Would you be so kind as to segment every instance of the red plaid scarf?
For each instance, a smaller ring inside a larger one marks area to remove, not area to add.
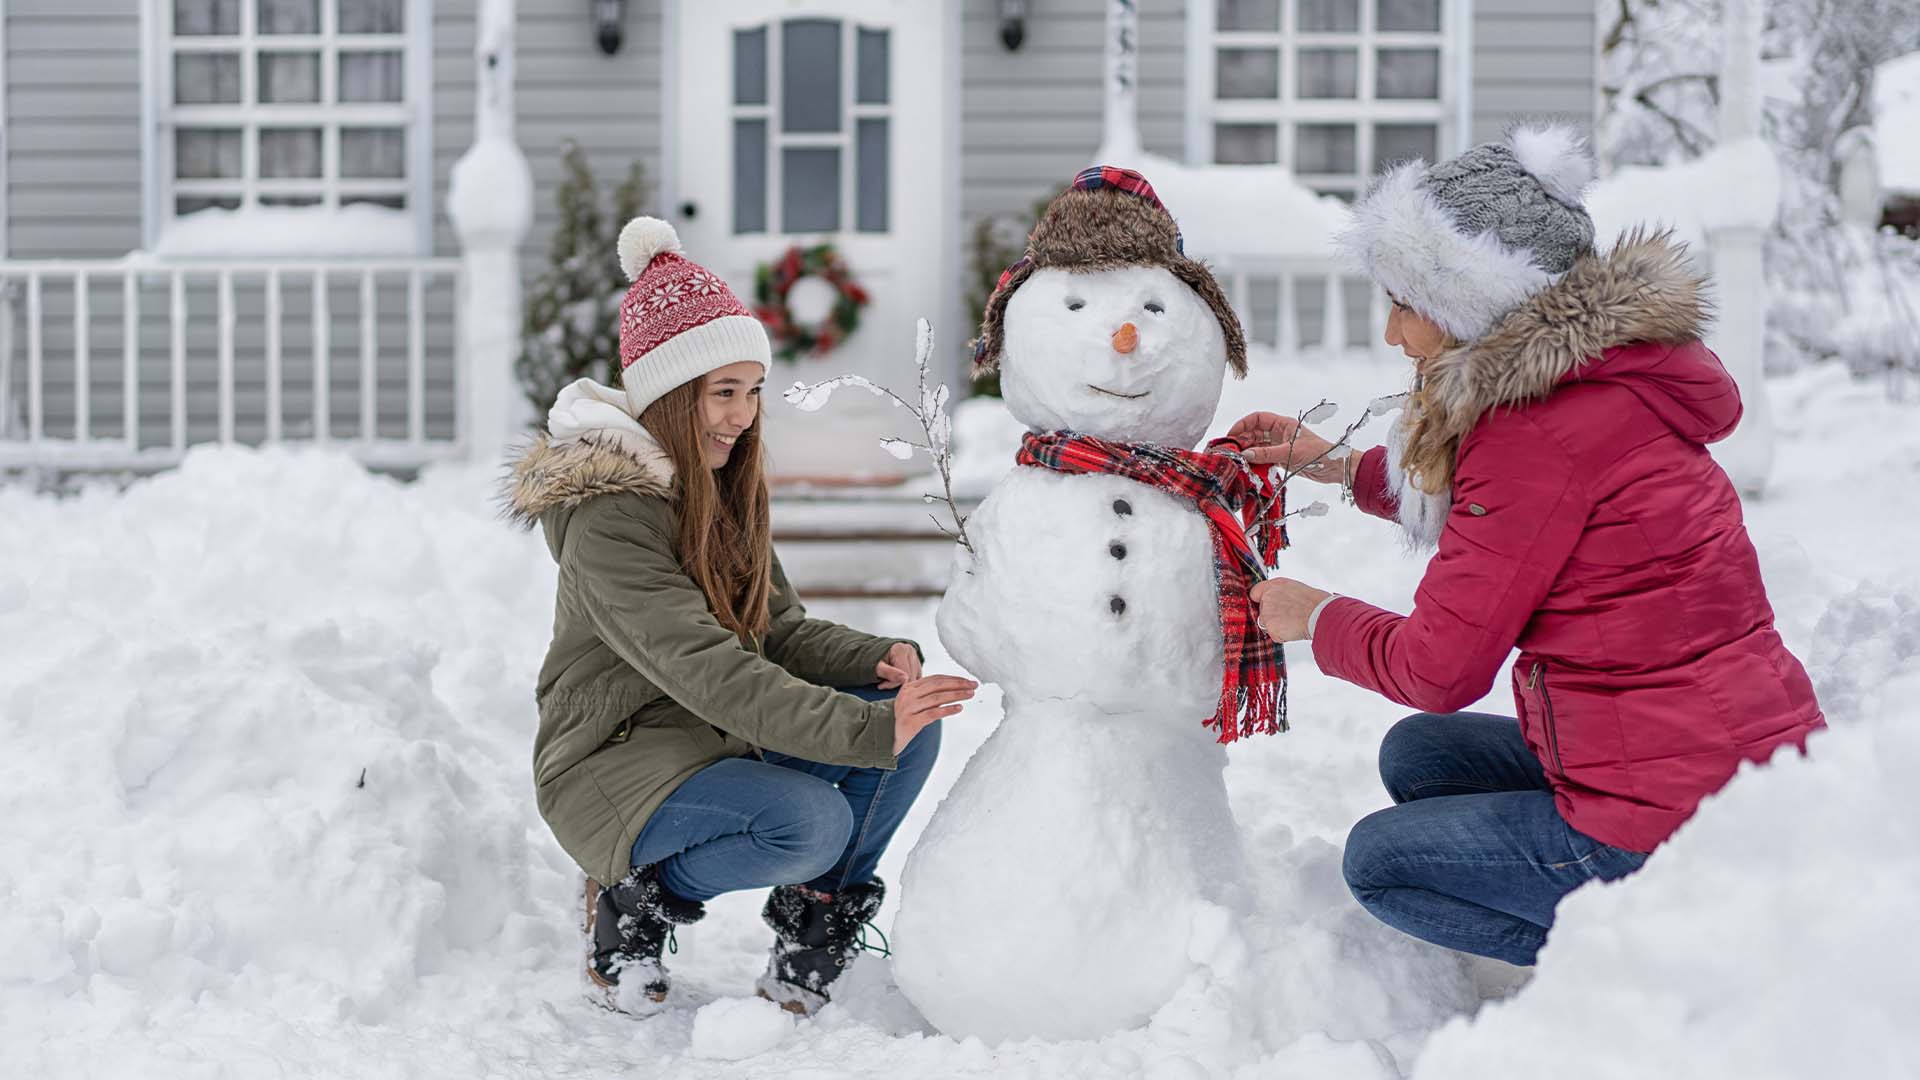
[[[1216,711],[1203,725],[1217,729],[1221,744],[1256,733],[1276,733],[1287,730],[1284,651],[1260,629],[1249,593],[1288,542],[1284,526],[1284,489],[1273,484],[1267,470],[1255,470],[1240,453],[1245,447],[1231,438],[1216,439],[1202,452],[1152,444],[1118,443],[1065,431],[1024,435],[1017,463],[1072,474],[1119,475],[1191,502],[1208,520],[1214,548],[1214,565],[1225,659],[1221,691]]]

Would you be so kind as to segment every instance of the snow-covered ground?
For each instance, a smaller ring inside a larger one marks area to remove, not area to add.
[[[1372,756],[1397,707],[1316,672],[1305,649],[1291,649],[1293,732],[1234,745],[1227,777],[1260,898],[1243,953],[1193,981],[1144,1028],[1089,1042],[988,1047],[931,1033],[891,985],[885,960],[864,958],[823,1015],[798,1025],[748,997],[768,941],[755,894],[723,897],[670,958],[682,1004],[644,1023],[597,1011],[578,997],[576,872],[537,819],[530,794],[531,686],[549,628],[553,571],[541,544],[495,518],[485,471],[445,471],[405,486],[320,453],[211,451],[123,492],[98,488],[63,500],[0,488],[0,1018],[1,1074],[24,1076],[638,1076],[1416,1077],[1897,1076],[1920,1072],[1920,950],[1912,926],[1920,884],[1920,708],[1919,413],[1825,367],[1770,386],[1783,437],[1770,497],[1748,511],[1784,636],[1813,670],[1833,725],[1809,758],[1746,771],[1636,877],[1570,898],[1532,984],[1482,1009],[1460,959],[1377,926],[1349,897],[1339,877],[1340,845],[1351,822],[1383,803]],[[1283,573],[1404,610],[1420,570],[1387,527],[1337,506],[1329,517],[1298,522]],[[1295,412],[1326,396],[1349,408],[1399,387],[1401,367],[1267,365],[1230,391],[1223,422],[1256,405]],[[892,879],[936,802],[999,717],[991,689],[947,727],[944,760],[881,870]],[[934,671],[950,666],[932,633],[932,604],[833,603],[817,612],[926,643]],[[991,416],[962,417],[961,432],[992,429]]]

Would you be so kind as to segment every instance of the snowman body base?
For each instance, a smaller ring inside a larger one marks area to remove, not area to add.
[[[996,1041],[1024,1038],[1091,1038],[1146,1022],[1195,968],[1195,930],[1244,903],[1244,864],[1223,780],[1226,753],[1203,723],[1218,701],[1222,656],[1210,537],[1204,518],[1181,500],[1120,476],[1069,476],[1025,467],[998,484],[967,524],[976,552],[961,554],[937,619],[943,645],[970,671],[1003,687],[1006,715],[941,804],[905,867],[895,931],[895,978],[929,1022],[948,1035]]]

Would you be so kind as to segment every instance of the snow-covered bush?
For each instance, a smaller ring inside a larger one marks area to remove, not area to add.
[[[611,215],[603,211],[600,194],[583,149],[569,140],[563,147],[564,178],[554,193],[560,218],[550,246],[550,265],[527,293],[521,354],[515,366],[520,385],[539,416],[544,416],[562,387],[582,376],[601,377],[618,385],[618,306],[628,284],[615,255],[619,229],[639,213],[650,195],[641,165],[634,162],[624,180],[611,193]]]

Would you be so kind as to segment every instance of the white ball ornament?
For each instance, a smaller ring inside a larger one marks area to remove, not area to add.
[[[670,223],[655,217],[641,216],[633,219],[624,226],[618,238],[617,247],[621,268],[629,280],[636,280],[657,255],[668,252],[678,253],[682,250],[676,231]]]

